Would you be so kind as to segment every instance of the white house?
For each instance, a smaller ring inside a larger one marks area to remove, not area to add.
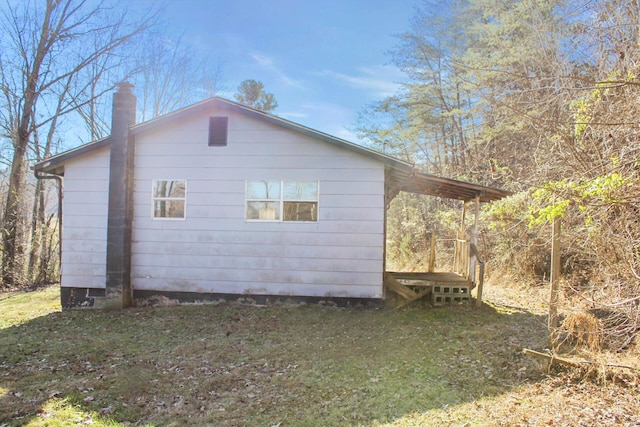
[[[139,125],[135,123],[135,98],[128,83],[122,83],[114,95],[112,135],[50,158],[35,165],[36,176],[61,176],[64,184],[61,283],[62,307],[85,304],[117,308],[129,306],[135,298],[161,294],[182,300],[202,300],[224,296],[332,298],[349,302],[384,298],[385,208],[398,191],[413,191],[458,199],[492,201],[505,195],[499,190],[420,173],[412,165],[380,153],[221,98],[213,98]]]

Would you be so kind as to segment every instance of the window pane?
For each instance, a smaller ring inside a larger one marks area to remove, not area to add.
[[[284,181],[284,200],[318,200],[318,183],[315,181]]]
[[[154,203],[154,218],[185,218],[185,200],[156,200]]]
[[[158,181],[154,181],[153,196],[155,198],[185,198],[186,181],[182,180],[177,180],[173,181],[167,180],[160,180]]]
[[[247,209],[246,218],[252,220],[280,220],[280,202],[247,202]]]
[[[247,181],[246,199],[280,200],[280,181]]]
[[[284,221],[304,221],[317,222],[317,202],[288,202],[284,201]]]

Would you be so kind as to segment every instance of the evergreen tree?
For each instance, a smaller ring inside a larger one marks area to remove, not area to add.
[[[239,86],[235,95],[234,98],[240,103],[265,112],[269,112],[277,108],[278,104],[273,94],[265,92],[263,83],[252,79],[248,79],[243,81]]]

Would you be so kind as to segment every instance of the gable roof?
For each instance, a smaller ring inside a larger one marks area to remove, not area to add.
[[[386,185],[392,192],[404,191],[466,201],[479,197],[481,202],[487,202],[497,200],[510,194],[502,190],[471,183],[440,177],[422,172],[411,164],[380,152],[367,148],[273,115],[246,106],[220,97],[214,97],[148,121],[130,127],[130,135],[136,135],[190,115],[213,107],[253,118],[306,135],[320,141],[337,146],[383,163],[386,170]],[[64,175],[64,162],[86,153],[110,145],[110,136],[81,146],[56,155],[37,163],[34,167],[34,171],[59,175]]]

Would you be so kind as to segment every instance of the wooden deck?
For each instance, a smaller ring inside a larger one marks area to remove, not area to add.
[[[453,272],[385,272],[384,281],[386,288],[404,299],[397,307],[401,307],[431,295],[433,303],[465,301],[470,300],[469,293],[474,284],[464,276]]]
[[[451,272],[388,272],[385,274],[389,275],[398,280],[405,280],[416,281],[416,284],[411,286],[420,286],[419,282],[422,281],[426,282],[447,283],[468,283],[467,278],[459,274]]]
[[[384,283],[385,289],[398,295],[403,299],[398,306],[403,306],[426,297],[430,297],[432,305],[438,305],[452,303],[471,302],[471,289],[476,288],[476,303],[481,304],[484,275],[484,262],[479,253],[475,242],[477,238],[477,223],[479,212],[479,201],[475,199],[475,221],[470,240],[466,240],[464,223],[465,219],[466,203],[463,212],[461,229],[455,235],[453,251],[453,262],[450,271],[435,271],[436,259],[436,234],[433,230],[431,234],[427,272],[401,272],[385,271],[384,276]],[[479,268],[479,274],[475,273],[477,268]]]

